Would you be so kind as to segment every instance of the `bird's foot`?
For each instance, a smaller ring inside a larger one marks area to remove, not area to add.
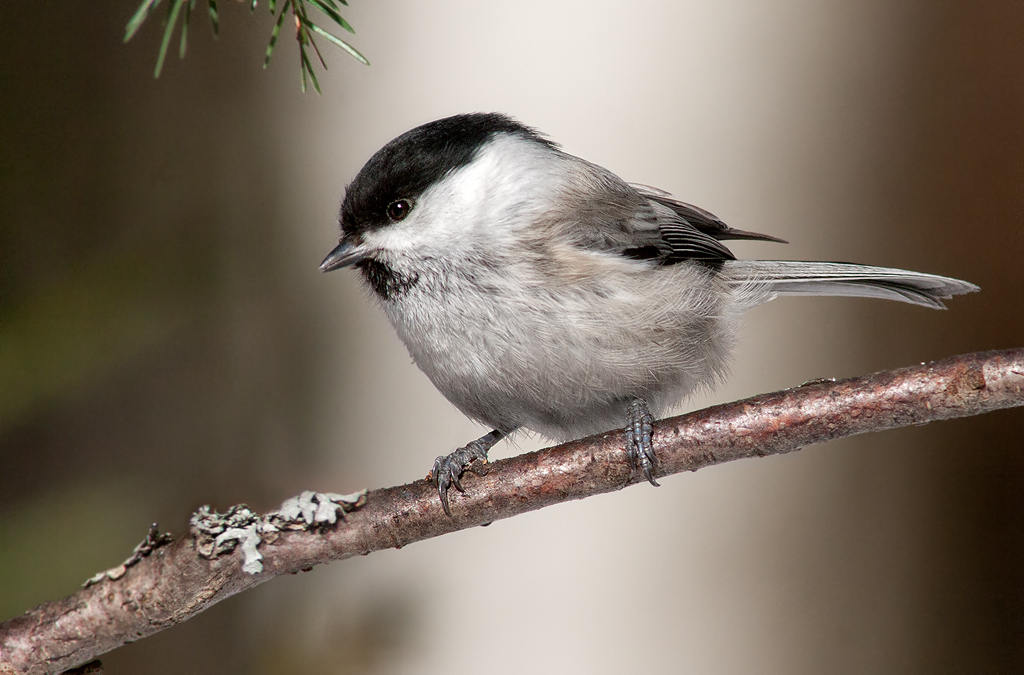
[[[483,475],[487,472],[484,467],[478,468],[472,466],[477,459],[486,464],[489,449],[506,435],[503,431],[495,430],[480,438],[471,442],[447,455],[437,457],[430,473],[430,478],[436,486],[445,513],[451,518],[448,494],[449,488],[454,487],[461,492],[466,492],[460,482],[461,477],[468,468],[479,475]]]
[[[652,442],[652,425],[654,421],[647,404],[643,399],[638,398],[633,400],[629,407],[625,431],[627,443],[627,453],[634,470],[640,469],[648,481],[655,486],[659,485],[655,480],[652,472],[657,468],[658,463]]]

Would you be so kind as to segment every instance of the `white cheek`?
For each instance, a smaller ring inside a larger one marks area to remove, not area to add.
[[[364,242],[368,247],[401,256],[429,256],[442,251],[450,253],[471,241],[479,223],[487,218],[481,217],[480,208],[483,196],[477,184],[458,183],[445,183],[430,189],[422,195],[407,218],[401,221],[364,234]]]
[[[489,249],[502,248],[507,238],[514,243],[517,229],[537,216],[536,211],[551,203],[558,184],[557,157],[548,150],[514,139],[499,138],[483,149],[473,163],[454,172],[441,182],[423,193],[406,219],[366,234],[364,240],[368,246],[402,256],[450,256],[482,246]]]
[[[396,253],[403,253],[417,248],[419,238],[417,231],[408,227],[406,222],[389,225],[385,227],[367,232],[363,235],[363,243],[368,249]]]
[[[363,238],[366,247],[400,257],[418,257],[434,255],[438,251],[451,251],[454,246],[467,240],[467,224],[471,219],[458,209],[452,208],[452,204],[443,209],[431,209],[429,204],[419,203],[405,220],[366,233]]]

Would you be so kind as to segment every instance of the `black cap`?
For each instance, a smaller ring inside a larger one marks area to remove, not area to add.
[[[417,127],[393,139],[370,158],[347,188],[340,215],[342,230],[346,234],[385,226],[390,222],[385,211],[396,200],[406,199],[415,201],[425,190],[456,170],[471,163],[479,150],[499,133],[514,134],[549,147],[556,146],[534,130],[501,113],[471,113],[444,118]]]

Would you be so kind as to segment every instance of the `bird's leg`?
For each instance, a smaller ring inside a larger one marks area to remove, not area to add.
[[[653,418],[644,399],[636,398],[631,403],[628,411],[625,431],[627,442],[627,453],[634,470],[638,469],[642,470],[647,480],[654,486],[659,486],[652,474],[658,463],[652,444],[652,430]]]
[[[508,435],[509,431],[494,430],[480,438],[475,440],[445,456],[438,456],[435,461],[431,473],[431,478],[437,488],[444,511],[450,518],[451,514],[449,506],[448,491],[452,485],[461,492],[465,492],[460,482],[460,478],[476,459],[486,462],[489,449],[500,440]]]

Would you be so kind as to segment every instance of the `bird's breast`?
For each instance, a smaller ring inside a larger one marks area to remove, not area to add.
[[[706,273],[692,274],[681,268],[623,274],[613,270],[605,275],[565,280],[557,284],[525,281],[515,270],[479,268],[472,274],[450,272],[440,276],[420,269],[414,282],[384,303],[385,311],[416,364],[451,402],[469,416],[495,427],[529,427],[556,439],[618,427],[627,402],[637,396],[647,398],[655,408],[672,403],[721,374],[734,329],[727,312],[709,302],[695,302],[696,295],[706,296],[710,279]]]

